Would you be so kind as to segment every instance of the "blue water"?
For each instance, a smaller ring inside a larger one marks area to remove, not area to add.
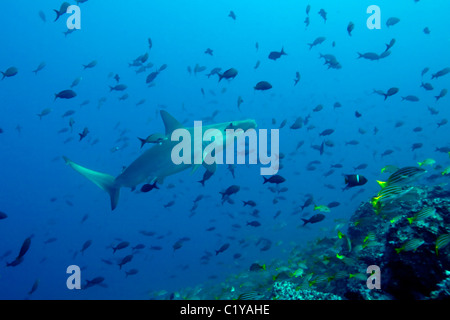
[[[335,235],[336,224],[349,218],[362,201],[366,201],[379,190],[375,179],[384,179],[379,170],[385,165],[408,166],[431,157],[444,167],[448,166],[448,154],[435,152],[436,147],[448,146],[448,125],[436,126],[438,122],[449,117],[448,95],[437,102],[434,96],[449,85],[450,75],[431,80],[431,74],[450,66],[448,59],[450,48],[447,19],[450,3],[444,0],[422,1],[311,1],[310,25],[305,29],[306,1],[110,1],[106,2],[90,1],[81,4],[81,29],[65,36],[67,14],[53,22],[61,1],[18,1],[3,2],[0,12],[1,43],[0,70],[17,67],[18,74],[0,81],[0,210],[9,216],[0,221],[0,299],[146,299],[163,297],[154,294],[163,290],[170,293],[206,283],[218,285],[231,275],[247,271],[251,263],[269,264],[276,259],[287,259],[290,250],[320,236]],[[165,131],[159,113],[162,108],[189,127],[219,111],[214,122],[255,119],[259,129],[277,129],[285,118],[288,124],[280,130],[280,152],[285,155],[280,173],[287,181],[279,186],[288,188],[277,203],[259,173],[260,165],[236,165],[234,180],[226,165],[221,165],[203,188],[199,182],[205,170],[201,167],[192,175],[189,170],[166,178],[160,189],[144,194],[123,189],[117,209],[112,212],[107,194],[64,164],[63,155],[90,169],[117,175],[143,152],[136,137]],[[302,220],[316,214],[311,206],[299,212],[308,194],[312,194],[317,205],[340,202],[322,222],[302,228]],[[71,265],[80,265],[82,282],[101,276],[104,285],[81,290],[68,290],[66,268]],[[236,68],[239,73],[235,79],[218,83],[217,76],[205,77],[213,67]],[[366,25],[368,5],[381,7],[381,30],[369,30]],[[361,173],[370,181],[364,186],[345,191],[343,174]],[[382,52],[393,37],[396,41],[389,56],[378,61],[359,59],[357,52]],[[154,66],[141,74],[127,64],[146,52]],[[24,240],[32,235],[31,245],[22,263],[15,267],[5,267],[17,256]],[[78,95],[70,100],[54,99],[54,94],[67,89],[78,76],[83,78],[73,89]],[[219,192],[232,185],[240,185],[240,191],[232,197],[234,204],[222,204]],[[335,55],[343,68],[329,70],[318,53]],[[131,247],[143,243],[145,248],[133,254],[133,260],[119,269],[118,260],[133,252]],[[149,89],[145,81],[147,75],[164,64],[168,64]],[[385,91],[392,87],[400,88],[399,93],[387,99],[374,93],[373,89]],[[116,84],[115,73],[128,88],[123,92],[110,92],[109,87]],[[320,144],[325,140],[333,141],[334,147],[326,147],[323,156],[310,146]],[[309,116],[309,123],[297,130],[290,129],[296,118]],[[274,87],[266,92],[252,89],[261,80],[269,81]],[[255,245],[262,236],[274,244],[265,252]],[[288,54],[275,61],[268,59],[269,52],[282,50]],[[130,241],[130,246],[113,254],[112,247],[122,241]],[[192,216],[190,211],[194,200],[200,194],[205,195]],[[389,28],[384,24],[389,17],[399,17],[401,22]],[[321,35],[326,41],[310,50],[308,44]],[[182,237],[190,237],[176,252],[171,246]],[[208,67],[204,72],[189,74],[196,64]],[[421,81],[432,83],[434,90],[429,92],[420,87]],[[402,101],[401,96],[419,96],[420,102]],[[331,165],[338,163],[344,166],[325,177]],[[242,207],[242,200],[254,200],[256,208]],[[336,132],[323,138],[318,134],[329,127]],[[216,256],[215,252],[225,243],[231,244],[226,251]],[[356,25],[350,38],[346,29],[350,20]],[[97,67],[83,70],[82,65],[98,60]],[[40,286],[31,296],[27,294],[38,278]],[[81,142],[78,135],[86,126],[90,132]],[[326,24],[317,12],[322,8],[328,12]],[[32,72],[43,60],[47,65],[36,75]],[[50,107],[51,112],[40,120],[36,114]],[[93,244],[81,255],[80,251],[87,239]],[[261,227],[245,226],[251,220],[259,220]],[[307,170],[308,162],[320,160],[313,170]],[[300,83],[293,85],[296,71],[301,73]],[[411,150],[412,143],[424,143],[420,149]],[[74,116],[61,117],[68,110],[76,110]],[[131,269],[140,270],[136,275],[124,276]],[[207,253],[213,254],[205,264],[201,258]],[[382,153],[389,148],[395,152],[381,158]],[[354,167],[364,163],[368,168],[355,171]],[[142,235],[141,230],[155,232],[153,236]],[[236,21],[227,16],[231,9],[236,15]],[[167,209],[163,206],[173,199],[176,203]],[[70,117],[75,120],[72,133],[69,127]],[[440,112],[433,116],[427,107],[434,108]],[[203,52],[208,48],[213,49],[213,57]],[[238,95],[245,100],[238,110]],[[304,140],[304,145],[295,153],[298,142]],[[350,140],[358,140],[358,145],[345,145]],[[46,23],[39,17],[39,10],[45,14]],[[163,247],[158,251],[149,249],[151,245]],[[260,210],[257,218],[251,215],[254,209]],[[426,66],[430,69],[422,78],[421,73]],[[426,26],[432,31],[427,35],[422,31]],[[321,103],[324,110],[312,112]],[[118,101],[125,92],[129,99]],[[153,46],[149,50],[147,38],[152,40]],[[343,107],[332,108],[337,101]],[[363,115],[355,118],[355,110]],[[234,260],[236,252],[243,256]],[[57,133],[67,127],[69,132]]]

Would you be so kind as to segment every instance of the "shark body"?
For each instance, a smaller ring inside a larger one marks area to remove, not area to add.
[[[193,161],[189,164],[182,163],[177,165],[172,161],[171,154],[173,149],[180,141],[173,141],[169,138],[174,130],[179,129],[185,129],[194,137],[194,128],[186,128],[168,113],[162,110],[160,113],[165,126],[165,133],[168,138],[161,143],[154,146],[143,153],[126,168],[121,174],[116,177],[111,175],[95,171],[81,166],[64,156],[63,159],[73,169],[91,181],[109,194],[111,202],[111,209],[114,210],[117,206],[121,188],[124,187],[134,188],[141,183],[151,183],[155,182],[162,183],[165,177],[175,174],[190,168],[196,169],[199,165],[193,164]],[[231,126],[235,129],[241,129],[244,131],[256,128],[256,122],[253,120],[243,120],[210,125],[202,127],[202,136],[205,131],[209,129],[216,129],[223,132]],[[213,165],[208,165],[203,162],[203,164],[208,171],[214,172],[217,166]],[[234,142],[234,137],[232,141],[228,141],[226,135],[223,135],[223,147]]]

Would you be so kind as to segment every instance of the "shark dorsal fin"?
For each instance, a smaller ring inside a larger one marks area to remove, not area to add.
[[[170,136],[174,130],[181,128],[183,128],[183,125],[167,112],[163,110],[161,110],[160,113],[165,126],[165,132],[166,136]]]

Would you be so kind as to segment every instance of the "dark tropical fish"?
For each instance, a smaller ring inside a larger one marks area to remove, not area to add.
[[[72,83],[70,87],[72,88],[78,85],[82,79],[82,77],[79,77],[75,79]]]
[[[94,60],[92,61],[86,65],[83,65],[84,69],[91,68],[95,67],[97,64],[97,60]]]
[[[224,78],[230,80],[228,79],[233,79],[237,76],[238,72],[235,68],[231,68],[225,71],[225,72],[221,74],[218,71],[217,73],[219,76],[219,82]]]
[[[158,251],[162,250],[162,247],[160,246],[155,246],[151,245],[149,249],[151,250]]]
[[[351,34],[354,29],[355,26],[353,22],[349,22],[348,26],[347,27],[347,31],[350,37],[351,36],[353,35]]]
[[[359,143],[359,141],[355,140],[351,140],[346,142],[345,141],[345,145],[358,145]]]
[[[432,91],[434,89],[432,85],[429,83],[423,83],[422,81],[421,87],[425,88],[424,89],[428,91]]]
[[[448,68],[445,68],[432,75],[432,78],[430,79],[438,79],[438,78],[443,76],[449,73],[450,73],[450,67],[446,67]]]
[[[442,119],[438,124],[437,122],[437,126],[438,128],[448,123],[448,120],[446,119]]]
[[[235,166],[230,164],[230,165],[227,166],[227,168],[230,172],[232,175],[233,179],[235,178],[235,174],[234,172]]]
[[[388,19],[386,23],[387,28],[388,27],[396,25],[399,21],[400,23],[400,19],[396,17],[392,17]]]
[[[207,67],[205,66],[201,66],[198,64],[196,64],[194,68],[194,74],[199,73],[205,71]]]
[[[269,178],[263,177],[264,181],[263,184],[268,183],[266,182],[277,184],[277,185],[286,181],[282,176],[278,175],[274,175]]]
[[[323,18],[324,22],[325,24],[327,20],[327,12],[323,9],[319,9],[321,10],[317,13]]]
[[[183,241],[179,240],[172,246],[174,251],[178,250],[179,249],[183,246]]]
[[[69,89],[70,90],[64,90],[60,92],[55,94],[55,98],[54,100],[55,102],[57,98],[64,99],[71,99],[77,96],[77,95],[74,91]]]
[[[6,213],[0,211],[0,220],[6,219],[8,217]]]
[[[113,86],[109,86],[110,88],[110,92],[113,91],[123,91],[127,89],[127,86],[124,84],[118,84],[120,85]]]
[[[160,72],[166,69],[167,68],[167,64],[162,64],[164,65],[161,65],[158,71]]]
[[[118,250],[120,250],[128,247],[130,243],[126,241],[122,241],[124,242],[120,242],[117,246],[112,248],[113,250],[113,254]]]
[[[40,63],[36,69],[31,72],[34,72],[37,76],[37,73],[43,69],[46,65],[46,61],[45,63],[44,61]]]
[[[46,22],[46,18],[45,13],[41,10],[38,12],[39,16],[44,23]]]
[[[75,29],[69,29],[66,31],[62,33],[65,35],[66,38],[67,36],[68,35],[76,31],[78,29],[73,28]]]
[[[246,223],[247,227],[248,226],[258,227],[261,226],[261,222],[260,224],[259,222],[255,220],[256,221],[251,221]]]
[[[379,55],[379,59],[382,59],[388,57],[391,53],[391,51],[387,51],[383,52],[383,53]]]
[[[144,184],[141,188],[141,192],[146,193],[154,189],[158,189],[160,188],[156,185],[156,181],[152,184]]]
[[[218,255],[218,254],[223,252],[229,248],[230,245],[231,244],[227,243],[223,245],[217,250],[216,251],[216,255]]]
[[[307,219],[302,219],[304,222],[303,226],[304,226],[308,223],[316,223],[321,221],[324,220],[325,216],[325,215],[319,213],[312,216],[311,218]]]
[[[55,14],[56,12],[56,17],[54,21],[57,21],[61,15],[65,14],[67,12],[67,8],[71,5],[67,2],[63,2],[65,3],[62,3],[59,10],[54,9]]]
[[[302,211],[307,207],[314,203],[313,197],[309,197],[301,207]]]
[[[303,119],[300,115],[300,118],[299,116],[291,126],[290,129],[295,129],[293,130],[300,129],[301,129],[303,125]]]
[[[211,55],[212,57],[213,55],[213,50],[209,48],[207,48],[204,53],[207,54]]]
[[[304,21],[304,22],[306,26],[306,28],[309,26],[310,22],[309,16],[307,16]]]
[[[296,86],[300,80],[300,74],[297,70],[296,74],[296,78],[294,80],[294,86]]]
[[[318,112],[322,110],[323,109],[323,105],[321,104],[317,105],[313,110],[313,112]]]
[[[123,265],[128,263],[132,260],[133,256],[134,255],[128,255],[124,257],[118,265],[119,265],[120,269],[121,269]]]
[[[306,14],[309,15],[309,13],[311,8],[312,7],[308,4],[306,8]]]
[[[92,243],[92,240],[87,240],[89,241],[86,241],[83,245],[81,250],[80,251],[83,255],[84,253],[84,251],[90,247]]]
[[[394,95],[399,92],[399,89],[394,87],[392,88],[391,88],[384,94],[383,94],[385,97],[384,101],[385,100],[389,97]]]
[[[327,206],[331,209],[332,208],[338,207],[340,204],[340,203],[336,201],[332,201],[334,202],[330,202]]]
[[[46,244],[52,243],[57,241],[57,238],[53,237],[48,239],[43,243]]]
[[[142,99],[136,103],[136,106],[139,106],[145,103],[146,101],[146,99]]]
[[[286,125],[287,121],[287,119],[284,119],[280,124],[279,129],[281,129]]]
[[[414,143],[412,146],[412,151],[413,151],[422,147],[423,145],[423,143]]]
[[[148,38],[148,42],[149,50],[151,50],[153,45],[152,42],[151,38]]]
[[[141,149],[145,144],[149,143],[160,144],[168,139],[165,134],[159,133],[149,135],[146,139],[140,138],[138,137],[141,143]]]
[[[21,247],[20,251],[17,257],[16,256],[16,260],[21,260],[25,254],[26,254],[29,249],[31,244],[31,240],[32,236],[31,236],[27,238],[26,238],[23,243]]]
[[[214,173],[214,172],[207,170],[206,170],[203,175],[202,179],[203,180],[197,181],[203,185],[201,186],[205,186],[205,182],[211,178]]]
[[[69,116],[73,115],[76,111],[74,110],[69,110],[65,112],[62,116],[63,118]]]
[[[15,67],[12,67],[8,68],[5,72],[1,72],[3,76],[2,79],[2,80],[6,77],[10,77],[14,76],[18,73],[18,69]]]
[[[351,174],[353,175],[344,175],[345,179],[345,183],[346,185],[343,190],[346,190],[353,187],[360,186],[364,185],[368,181],[364,176],[355,174]]]
[[[363,170],[367,168],[368,166],[368,164],[364,163],[362,164],[361,164],[354,168],[355,172],[357,170]]]
[[[447,153],[450,152],[450,147],[437,147],[435,150],[435,152]]]
[[[394,151],[392,149],[388,149],[384,151],[381,155],[381,157],[382,157],[392,154]]]
[[[237,106],[240,111],[240,105],[244,102],[241,96],[238,96],[237,105]]]
[[[89,132],[88,128],[86,127],[84,128],[82,133],[79,133],[80,138],[79,141],[80,141],[86,137]]]
[[[387,46],[386,47],[385,52],[387,52],[393,47],[396,42],[396,39],[391,39],[390,43],[385,45]]]
[[[23,261],[24,260],[22,256],[21,258],[17,258],[11,262],[9,264],[7,261],[6,266],[9,267],[14,267],[18,265],[23,262]]]
[[[82,219],[80,223],[82,224],[83,223],[88,219],[89,215],[87,214],[85,214]]]
[[[53,109],[51,108],[45,108],[47,109],[43,109],[40,114],[37,114],[37,117],[38,115],[41,121],[43,119],[41,118],[51,113]]]
[[[90,287],[92,287],[96,285],[100,285],[105,279],[102,277],[97,277],[91,280],[86,280],[86,286],[85,284],[84,289],[86,289]]]
[[[412,95],[411,95],[409,95],[405,97],[402,97],[402,101],[407,100],[405,101],[417,102],[421,100],[416,96]]]
[[[317,37],[313,42],[308,44],[310,46],[310,50],[314,47],[323,43],[326,39],[326,37]]]
[[[256,206],[256,202],[252,201],[254,200],[250,200],[248,201],[243,201],[243,205],[244,207],[248,205],[252,207],[255,207]]]
[[[281,57],[283,55],[287,55],[284,50],[284,48],[282,48],[280,52],[275,52],[277,51],[270,52],[269,56],[267,57],[270,59],[275,61]]]
[[[361,58],[363,58],[369,60],[375,61],[380,59],[380,56],[376,53],[371,52],[365,53],[362,54],[358,52],[358,59]]]
[[[257,263],[253,263],[253,265],[252,263],[249,269],[249,271],[255,271],[266,270],[266,266],[265,264],[261,265]]]
[[[327,129],[323,131],[318,135],[321,136],[327,136],[332,134],[333,132],[334,134],[334,129]]]
[[[28,295],[30,295],[34,293],[38,288],[40,280],[38,278],[34,283],[31,289],[28,293]]]
[[[173,206],[175,203],[175,201],[173,200],[169,201],[168,203],[164,204],[164,208],[168,208]]]
[[[221,70],[221,68],[217,67],[215,68],[213,68],[207,76],[209,79],[209,77],[217,74],[218,76],[219,74],[219,73]]]
[[[228,16],[234,20],[236,20],[236,16],[234,12],[232,11],[230,11]]]
[[[130,276],[131,275],[136,275],[139,271],[136,269],[129,269],[131,270],[124,272],[126,273],[126,277]]]
[[[422,70],[421,74],[422,78],[429,70],[429,67],[426,67]]]
[[[448,90],[444,88],[444,90],[443,88],[438,96],[435,96],[436,100],[436,102],[440,99],[447,95]]]
[[[222,195],[222,199],[223,199],[232,195],[233,194],[237,193],[240,189],[240,187],[236,185],[233,185],[229,187],[224,191],[226,192],[218,192]]]

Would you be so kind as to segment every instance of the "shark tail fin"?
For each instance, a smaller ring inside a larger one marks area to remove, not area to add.
[[[111,203],[111,209],[114,210],[118,203],[120,192],[120,187],[115,185],[115,177],[110,175],[99,172],[94,171],[81,166],[73,162],[69,159],[67,157],[63,157],[66,164],[67,164],[76,171],[88,179],[110,195]]]

